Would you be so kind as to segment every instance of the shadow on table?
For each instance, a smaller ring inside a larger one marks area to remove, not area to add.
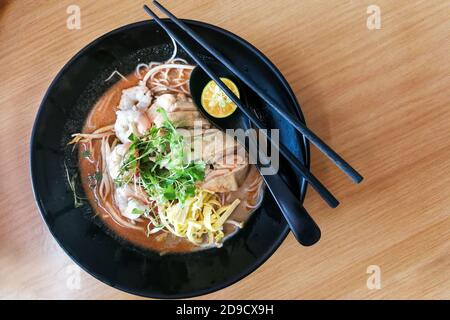
[[[3,16],[6,11],[7,6],[13,1],[11,0],[0,0],[0,23]]]
[[[13,1],[11,0],[4,0],[0,2],[0,16],[3,13],[6,8],[10,3],[11,2]]]

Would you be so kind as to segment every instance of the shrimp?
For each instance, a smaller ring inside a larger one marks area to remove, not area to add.
[[[113,181],[119,177],[120,169],[120,168],[123,163],[124,157],[127,152],[129,148],[129,143],[125,143],[127,144],[118,144],[111,152],[107,160],[108,172]]]
[[[152,101],[152,97],[148,88],[144,86],[134,86],[122,91],[121,99],[118,106],[119,110],[116,112],[117,118],[114,126],[114,130],[116,135],[122,143],[126,143],[130,140],[128,138],[132,133],[138,136],[142,136],[151,126],[151,122],[146,112]]]
[[[135,110],[143,112],[147,110],[150,105],[152,101],[151,91],[145,86],[135,86],[126,89],[122,91],[122,95],[119,104],[119,110]]]
[[[151,126],[151,122],[148,116],[145,112],[140,112],[136,110],[131,109],[127,110],[120,110],[116,112],[117,118],[114,126],[114,130],[117,137],[123,144],[129,142],[129,135],[133,134],[139,137],[143,135]]]
[[[161,95],[156,98],[155,105],[164,109],[167,111],[169,111],[177,101],[176,96],[172,94],[165,94]]]
[[[131,220],[135,220],[145,213],[149,210],[149,206],[144,203],[134,191],[130,185],[127,184],[120,187],[117,187],[115,191],[115,200],[118,207],[122,215],[127,218]]]

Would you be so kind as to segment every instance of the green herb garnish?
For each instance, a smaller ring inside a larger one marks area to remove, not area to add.
[[[83,158],[88,158],[92,155],[91,154],[89,150],[83,150],[81,154]]]
[[[164,121],[161,127],[153,126],[144,136],[140,137],[131,134],[129,138],[131,144],[119,172],[119,176],[114,182],[120,185],[124,183],[136,183],[146,191],[150,198],[154,200],[158,203],[163,203],[169,201],[178,200],[183,203],[186,199],[195,195],[195,183],[204,179],[205,171],[205,164],[200,161],[193,161],[186,163],[185,158],[185,146],[183,136],[177,132],[174,126],[168,117],[164,109],[158,107],[157,111],[163,115]]]
[[[133,208],[133,210],[131,212],[132,214],[137,215],[141,215],[145,212],[144,211],[137,208]]]
[[[89,184],[89,185],[91,188],[95,188],[97,184],[101,181],[102,175],[103,174],[99,171],[95,171],[95,173],[94,174],[90,174],[87,176]]]

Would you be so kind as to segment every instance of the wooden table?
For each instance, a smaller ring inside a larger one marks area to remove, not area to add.
[[[279,68],[290,83],[302,106],[308,125],[364,174],[365,179],[361,185],[354,185],[321,154],[312,147],[312,170],[342,202],[337,209],[329,209],[314,191],[309,190],[305,204],[323,230],[323,239],[311,248],[300,247],[291,235],[267,262],[247,278],[223,290],[201,297],[211,299],[299,299],[450,298],[450,116],[449,1],[396,1],[388,0],[366,1],[320,1],[308,0],[260,1],[254,0],[238,1],[177,0],[164,3],[181,17],[213,23],[245,38],[267,55]],[[40,102],[53,77],[78,50],[99,36],[117,27],[147,18],[141,7],[143,1],[49,1],[3,0],[0,4],[0,160],[0,298],[43,298],[132,299],[137,298],[107,286],[81,271],[80,288],[69,283],[78,270],[52,238],[40,217],[32,195],[29,173],[29,144],[31,129]],[[67,8],[72,3],[81,7],[81,30],[66,29]],[[367,27],[367,6],[377,4],[381,11],[381,28],[372,30]],[[381,288],[369,290],[366,284],[370,265],[379,266],[381,273]]]

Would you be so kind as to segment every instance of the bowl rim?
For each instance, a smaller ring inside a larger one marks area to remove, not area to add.
[[[133,289],[112,283],[102,275],[82,265],[65,247],[62,240],[58,238],[50,227],[44,215],[45,210],[44,205],[40,200],[40,193],[37,189],[36,182],[36,169],[34,168],[35,158],[35,145],[36,133],[45,107],[46,101],[56,85],[76,60],[83,56],[86,51],[95,46],[104,39],[118,33],[134,28],[156,23],[152,18],[131,23],[114,29],[96,38],[87,44],[68,60],[59,71],[51,82],[42,99],[35,117],[31,133],[29,149],[30,155],[29,167],[33,196],[39,210],[40,215],[51,235],[55,239],[59,246],[70,258],[73,262],[83,270],[96,279],[116,289],[130,294],[148,298],[167,299],[173,299],[188,298],[205,295],[223,289],[236,283],[255,271],[269,259],[284,241],[289,233],[288,224],[279,237],[265,253],[258,258],[256,262],[243,269],[228,280],[216,285],[209,287],[192,291],[187,294],[183,293],[179,294],[149,294],[140,289]],[[227,30],[212,24],[196,20],[188,19],[180,19],[185,23],[198,26],[221,33],[229,37],[238,42],[253,53],[267,65],[270,70],[279,80],[292,102],[297,117],[306,124],[306,121],[298,101],[292,89],[286,79],[279,70],[262,52],[247,41],[239,36]],[[303,145],[304,151],[305,167],[310,168],[310,145],[308,140],[302,134]],[[308,183],[303,178],[300,187],[300,199],[302,203],[306,195]],[[171,23],[169,19],[164,18],[161,20]]]

